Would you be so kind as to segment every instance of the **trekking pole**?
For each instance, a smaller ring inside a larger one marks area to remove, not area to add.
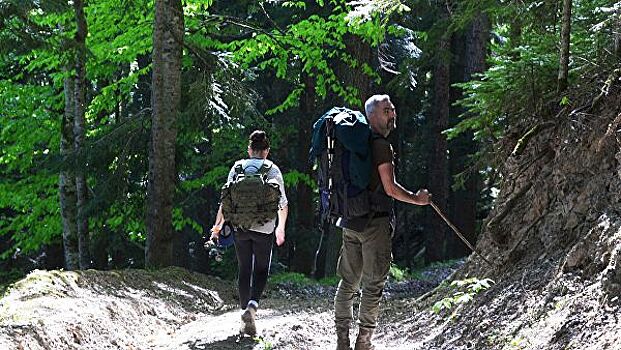
[[[463,235],[448,219],[437,206],[434,202],[430,201],[429,203],[437,213],[452,229],[457,235],[472,251],[486,262],[490,267],[494,267],[494,265],[475,249]]]

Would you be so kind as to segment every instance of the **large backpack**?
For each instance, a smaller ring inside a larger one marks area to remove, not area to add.
[[[237,162],[234,166],[235,175],[232,181],[224,185],[221,192],[221,199],[223,214],[226,220],[230,222],[233,226],[248,230],[252,225],[262,225],[276,218],[281,193],[280,192],[278,183],[274,180],[268,180],[267,175],[273,165],[274,164],[266,159],[259,168],[251,165],[244,167],[244,161]]]
[[[375,212],[391,210],[392,202],[387,196],[378,194],[378,188],[369,190],[369,184],[372,167],[372,154],[371,145],[373,138],[368,122],[362,113],[342,107],[334,107],[318,119],[313,126],[313,136],[310,154],[311,160],[315,160],[318,166],[317,173],[317,179],[320,196],[320,212],[322,220],[327,220],[333,223],[339,218],[348,219],[371,215]]]

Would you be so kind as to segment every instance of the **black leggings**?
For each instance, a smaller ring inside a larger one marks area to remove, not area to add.
[[[273,242],[273,234],[268,234],[252,231],[245,231],[238,228],[235,233],[235,246],[238,263],[238,282],[240,305],[244,310],[251,299],[258,302],[266,285],[270,267]]]

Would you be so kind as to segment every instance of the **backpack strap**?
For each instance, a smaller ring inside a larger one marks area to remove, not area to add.
[[[257,173],[261,174],[263,176],[267,176],[268,173],[271,169],[273,165],[273,163],[272,162],[268,160],[264,160],[261,166],[258,170]]]
[[[327,212],[325,219],[329,219],[330,216],[334,208],[333,198],[332,200],[334,185],[333,173],[332,169],[335,156],[335,130],[334,115],[329,115],[325,117],[326,138],[327,148],[327,169],[325,169],[325,173],[327,181],[328,196],[327,201],[328,205]]]
[[[244,169],[241,162],[237,162],[234,166],[234,173],[235,171],[234,179],[237,180],[237,179],[240,175],[244,175],[245,173]]]

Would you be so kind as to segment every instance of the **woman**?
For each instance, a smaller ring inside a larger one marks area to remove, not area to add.
[[[255,223],[246,228],[242,227],[236,227],[234,239],[239,271],[238,282],[240,306],[243,311],[241,317],[243,323],[242,332],[251,335],[256,335],[255,315],[258,308],[258,304],[266,284],[271,260],[271,255],[274,239],[272,234],[275,233],[277,246],[283,245],[285,238],[285,227],[288,211],[288,204],[285,192],[282,174],[278,167],[267,159],[270,149],[269,140],[265,132],[260,130],[256,130],[249,136],[248,154],[250,158],[237,161],[229,173],[227,184],[231,184],[240,173],[240,169],[244,170],[242,174],[249,175],[266,168],[266,176],[268,181],[277,183],[280,191],[279,203],[273,218],[264,223]],[[212,232],[211,239],[217,239],[225,220],[221,203]]]

